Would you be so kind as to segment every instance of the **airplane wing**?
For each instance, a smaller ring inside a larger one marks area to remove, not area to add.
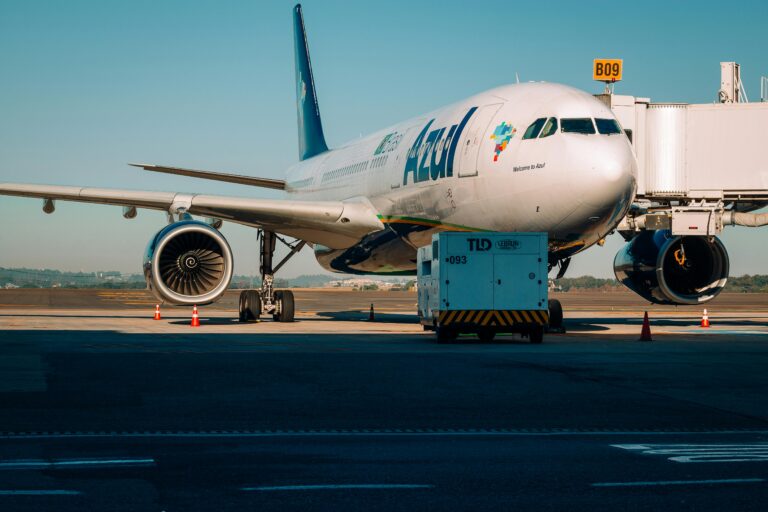
[[[280,200],[179,193],[48,185],[0,183],[0,195],[42,198],[47,201],[62,200],[151,209],[173,212],[185,211],[193,215],[213,217],[249,226],[264,228],[312,243],[320,244],[334,249],[350,247],[367,234],[384,228],[371,204],[366,199],[341,201],[314,201]]]
[[[261,178],[234,174],[175,167],[157,165],[151,164],[131,163],[128,165],[150,171],[183,176],[247,185],[257,187],[283,190],[287,187],[285,181],[269,178]]]

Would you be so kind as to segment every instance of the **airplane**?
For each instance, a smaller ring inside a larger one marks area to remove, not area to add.
[[[123,206],[123,216],[133,218],[138,207],[168,212],[169,223],[149,240],[143,266],[148,287],[161,302],[173,305],[204,305],[222,297],[232,278],[233,254],[219,228],[226,220],[258,229],[262,283],[259,290],[245,290],[240,294],[239,321],[247,322],[269,314],[278,322],[294,321],[295,309],[292,291],[273,289],[274,275],[301,248],[310,245],[320,265],[330,271],[356,274],[415,275],[417,248],[430,243],[433,233],[444,231],[536,231],[549,233],[549,270],[559,266],[558,276],[563,276],[572,256],[602,241],[617,228],[633,204],[636,188],[637,163],[630,142],[610,109],[589,93],[564,85],[543,82],[517,83],[491,89],[429,113],[408,120],[331,150],[326,144],[315,89],[301,4],[293,8],[299,161],[287,170],[286,180],[280,180],[150,164],[130,164],[151,171],[285,191],[284,200],[182,193],[10,183],[0,184],[0,194],[42,198],[44,212],[54,212],[56,199]],[[680,243],[667,232],[659,239],[647,236],[622,259],[624,271],[637,278],[633,288],[653,302],[693,303],[711,298],[713,287],[701,282],[702,268],[718,259],[704,256],[719,249],[715,243],[703,240],[669,280],[652,265],[638,259],[670,250],[668,240]],[[273,261],[277,240],[289,245],[289,254],[277,264]],[[562,321],[562,308],[557,300],[550,300],[550,323]],[[194,220],[191,215],[205,217],[206,221]]]

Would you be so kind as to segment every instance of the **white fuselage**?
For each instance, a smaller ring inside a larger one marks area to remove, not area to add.
[[[417,247],[429,244],[433,232],[447,230],[548,232],[551,260],[563,259],[597,242],[613,230],[629,208],[635,191],[636,162],[628,140],[623,134],[586,134],[557,131],[550,136],[523,140],[523,133],[534,120],[542,118],[616,119],[610,109],[588,93],[566,86],[547,83],[525,83],[496,88],[420,117],[414,118],[297,164],[287,172],[287,193],[299,200],[346,200],[365,197],[377,212],[386,229],[362,239],[358,245],[342,251],[315,246],[318,262],[330,270],[365,273],[413,273]]]

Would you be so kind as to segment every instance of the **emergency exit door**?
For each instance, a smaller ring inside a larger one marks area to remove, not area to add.
[[[463,144],[461,151],[461,156],[458,177],[469,177],[478,175],[477,163],[479,150],[487,132],[492,119],[499,110],[502,104],[500,103],[485,106],[479,109],[470,121],[464,140],[459,143]]]

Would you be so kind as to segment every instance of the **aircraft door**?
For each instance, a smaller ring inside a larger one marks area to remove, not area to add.
[[[492,119],[503,104],[499,103],[484,106],[474,115],[466,132],[466,137],[462,144],[458,176],[461,177],[471,177],[478,175],[477,164],[479,149],[483,141]]]

